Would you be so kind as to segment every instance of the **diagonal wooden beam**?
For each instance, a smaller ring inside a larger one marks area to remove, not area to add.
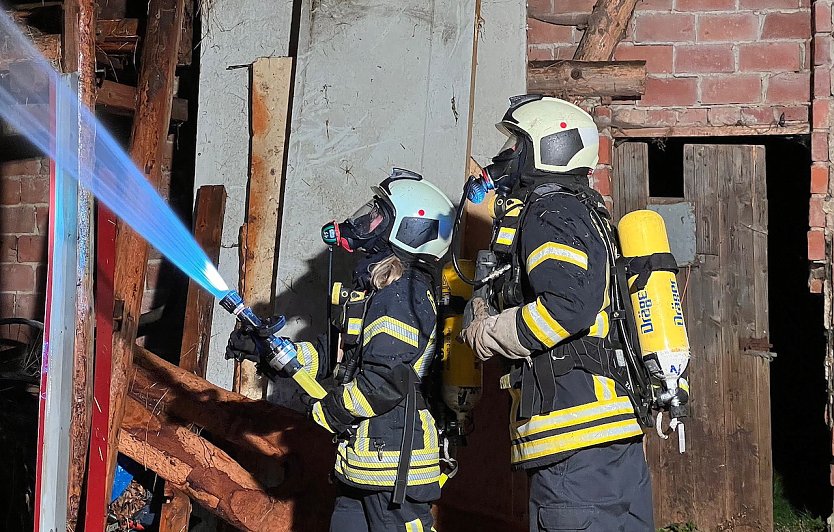
[[[137,90],[137,106],[130,145],[130,155],[136,165],[154,187],[158,187],[160,182],[163,151],[170,124],[176,62],[185,0],[150,0],[148,8],[148,23],[142,51],[140,72]],[[133,349],[135,345],[143,292],[149,245],[137,233],[121,223],[117,239],[116,266],[114,281],[114,296],[121,311],[114,319],[118,325],[113,337],[107,486],[109,498],[115,468],[119,437],[127,389],[127,376],[132,363]]]
[[[292,506],[290,502],[271,497],[251,474],[245,470],[226,453],[187,428],[171,423],[133,398],[127,398],[121,431],[119,435],[119,450],[143,466],[155,472],[174,487],[186,493],[205,508],[240,530],[255,532],[289,532],[292,528]]]
[[[638,0],[598,0],[588,21],[588,25],[578,46],[573,59],[579,61],[610,61],[613,57],[616,46],[623,39],[629,22],[631,18]]]

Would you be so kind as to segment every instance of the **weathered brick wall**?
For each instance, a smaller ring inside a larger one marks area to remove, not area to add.
[[[827,204],[830,197],[830,175],[831,171],[829,133],[830,122],[829,113],[832,100],[831,68],[832,14],[832,2],[828,0],[816,0],[813,5],[812,17],[813,35],[812,108],[811,154],[813,162],[811,169],[811,194],[809,214],[808,252],[810,261],[824,261],[826,257],[825,233]],[[815,292],[822,292],[823,284],[819,276],[811,275],[810,288]]]
[[[44,158],[0,163],[0,317],[24,317],[43,320],[47,253],[49,185],[49,163]]]
[[[648,73],[646,93],[636,104],[612,105],[612,123],[645,127],[704,125],[777,125],[784,112],[784,123],[803,123],[807,121],[810,96],[811,48],[811,21],[810,0],[644,0],[639,2],[624,39],[617,49],[614,60],[646,60]],[[574,28],[556,26],[529,19],[528,48],[530,59],[570,59],[582,32]],[[596,0],[530,0],[530,13],[590,13]]]
[[[595,186],[604,194],[610,195],[610,150],[612,133],[618,129],[639,128],[750,126],[749,135],[766,131],[776,135],[784,125],[806,125],[812,119],[812,174],[808,242],[809,260],[825,260],[826,242],[824,230],[829,194],[830,163],[828,133],[831,96],[831,37],[832,27],[831,0],[811,0],[642,0],[638,4],[623,40],[617,48],[614,60],[645,60],[647,64],[646,92],[640,101],[615,103],[593,109],[603,137],[600,162],[594,177]],[[528,55],[530,60],[571,59],[583,32],[575,28],[552,25],[528,18]],[[596,0],[528,0],[529,14],[590,13]],[[812,290],[821,291],[822,282],[811,283]]]

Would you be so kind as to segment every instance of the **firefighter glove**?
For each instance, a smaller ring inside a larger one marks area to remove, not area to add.
[[[251,333],[245,329],[241,328],[233,331],[230,335],[226,348],[225,355],[226,359],[234,359],[238,361],[249,360],[256,363],[260,363],[261,357],[257,342]]]
[[[462,340],[472,348],[478,358],[485,361],[495,355],[499,355],[511,359],[529,359],[531,351],[522,345],[519,340],[516,322],[517,308],[508,309],[495,316],[488,316],[486,302],[480,298],[472,299],[475,319],[461,334]]]

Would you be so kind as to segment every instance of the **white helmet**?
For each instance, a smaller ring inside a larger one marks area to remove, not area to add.
[[[535,169],[565,174],[586,174],[595,168],[598,160],[599,133],[591,116],[576,105],[556,98],[531,94],[510,98],[510,106],[497,128],[512,138],[519,133],[527,137],[532,143]]]
[[[455,213],[453,204],[436,186],[423,179],[421,175],[404,169],[394,168],[391,175],[377,186],[371,187],[375,197],[342,223],[331,222],[322,228],[322,239],[329,245],[339,245],[349,251],[360,249],[370,252],[376,249],[380,241],[388,241],[392,247],[425,262],[433,262],[443,257],[451,244]]]
[[[371,188],[393,211],[393,218],[388,239],[392,246],[413,255],[419,259],[429,262],[438,260],[446,254],[451,243],[455,212],[453,204],[441,190],[418,174],[404,169],[394,168],[391,175],[376,187]]]

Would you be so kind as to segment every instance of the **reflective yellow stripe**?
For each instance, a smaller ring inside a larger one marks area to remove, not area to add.
[[[359,451],[350,447],[345,444],[337,449],[338,456],[348,463],[356,467],[379,470],[392,469],[396,469],[399,461],[400,453],[399,449],[390,451],[382,451],[381,455],[377,450],[369,451]],[[427,467],[436,464],[439,459],[439,447],[420,449],[412,451],[411,467]]]
[[[511,245],[516,233],[516,229],[507,227],[501,227],[497,236],[496,241],[497,244],[506,245]]]
[[[511,450],[513,464],[563,452],[592,446],[641,435],[642,431],[635,419],[628,419],[556,435],[531,441],[513,444]]]
[[[355,467],[338,459],[336,465],[336,471],[344,475],[348,480],[360,484],[382,486],[393,486],[396,478],[397,473],[396,468],[390,470],[378,471],[371,471]],[[407,482],[408,486],[431,484],[429,483],[438,482],[440,477],[440,469],[438,464],[433,466],[422,468],[413,468],[409,470]]]
[[[569,336],[568,331],[557,322],[550,314],[541,302],[539,297],[533,302],[522,307],[522,319],[527,326],[540,342],[551,348]]]
[[[607,337],[610,329],[609,317],[607,311],[601,311],[597,316],[595,322],[590,329],[588,335],[592,337],[604,338]]]
[[[678,384],[681,389],[688,393],[689,393],[689,386],[688,381],[684,378],[680,378]]]
[[[588,270],[588,259],[587,254],[580,250],[566,245],[552,242],[548,242],[535,249],[528,257],[526,263],[527,272],[530,273],[532,270],[543,262],[549,259],[566,262],[577,266],[585,270]]]
[[[354,380],[344,385],[342,397],[345,408],[353,415],[357,417],[372,417],[376,415],[372,407],[362,391],[358,387]]]
[[[362,324],[362,318],[349,318],[348,320],[347,333],[353,335],[357,335],[361,332]]]
[[[335,434],[335,431],[331,428],[327,422],[322,409],[321,402],[318,401],[314,403],[312,410],[312,416],[314,421],[321,426],[330,432]]]
[[[297,359],[302,365],[304,370],[312,376],[314,377],[317,375],[319,367],[319,359],[317,351],[313,345],[309,342],[300,342],[295,344],[297,351]]]
[[[419,518],[412,521],[405,523],[406,532],[423,532],[424,530],[421,520]]]
[[[384,333],[414,347],[418,347],[418,331],[416,328],[389,316],[382,316],[373,322],[365,328],[363,346],[367,345],[376,335]]]
[[[609,378],[597,375],[593,375],[595,395],[598,401],[609,401],[617,397],[615,388],[615,384],[613,380]]]
[[[633,413],[633,407],[628,397],[618,397],[607,401],[598,401],[574,407],[558,410],[545,415],[537,415],[530,419],[511,427],[511,438],[515,440],[551,430],[579,425],[620,415]],[[597,387],[596,379],[593,386]],[[605,389],[604,383],[599,384]]]

